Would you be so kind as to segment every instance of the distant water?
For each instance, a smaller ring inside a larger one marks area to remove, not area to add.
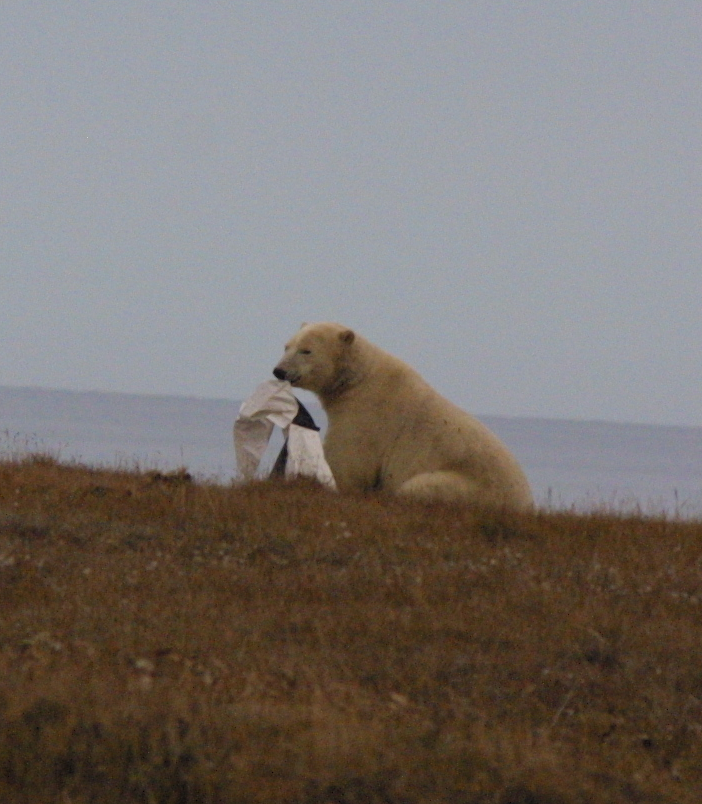
[[[47,452],[66,462],[75,461],[91,465],[151,468],[166,470],[185,466],[194,474],[228,482],[236,473],[231,430],[240,405],[238,401],[91,392],[74,392],[0,386],[0,453]],[[539,505],[552,508],[609,509],[702,518],[702,427],[678,427],[487,416],[479,417],[512,449],[526,471]],[[310,407],[319,424],[324,424],[322,410]],[[269,458],[279,449],[280,437],[269,449]]]

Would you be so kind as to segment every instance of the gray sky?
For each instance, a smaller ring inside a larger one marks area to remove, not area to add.
[[[241,398],[268,374],[300,321],[338,320],[415,365],[443,394],[476,413],[702,425],[702,3],[676,1],[388,2],[156,0],[5,0],[0,11],[0,339],[0,384]]]

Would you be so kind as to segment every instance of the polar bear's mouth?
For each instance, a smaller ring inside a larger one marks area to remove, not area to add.
[[[273,371],[274,376],[278,379],[289,382],[291,385],[295,385],[300,380],[301,376],[299,373],[292,373],[280,367],[276,367]]]

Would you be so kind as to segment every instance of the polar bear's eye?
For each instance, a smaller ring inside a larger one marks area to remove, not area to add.
[[[300,354],[307,355],[311,354],[311,350],[309,349],[300,349],[299,352]]]

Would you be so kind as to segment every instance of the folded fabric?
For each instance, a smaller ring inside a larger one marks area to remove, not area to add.
[[[319,429],[306,409],[293,394],[289,382],[273,379],[261,383],[250,397],[243,402],[234,425],[234,441],[238,470],[245,480],[249,480],[255,476],[275,425],[283,431],[286,441],[270,474],[289,478],[301,475],[314,478],[330,488],[337,488],[333,476],[324,456]]]

